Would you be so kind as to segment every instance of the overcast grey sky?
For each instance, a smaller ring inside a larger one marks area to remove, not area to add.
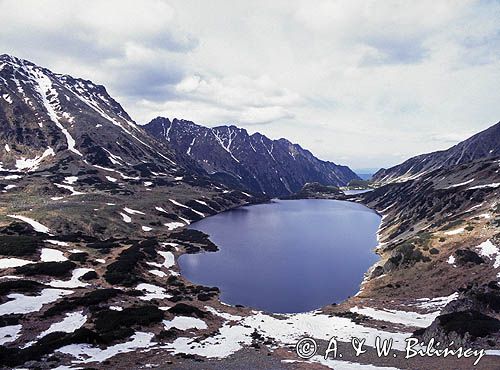
[[[105,85],[137,122],[142,124],[159,115],[189,119],[209,126],[231,123],[244,127],[251,133],[258,131],[272,138],[285,137],[309,149],[319,157],[356,168],[390,166],[416,154],[446,148],[500,120],[500,1],[390,1],[278,1],[178,1],[0,0],[0,51],[28,59],[58,72],[86,78]]]

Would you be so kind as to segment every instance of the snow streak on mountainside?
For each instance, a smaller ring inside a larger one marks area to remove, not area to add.
[[[446,168],[482,159],[500,157],[500,122],[491,127],[452,147],[447,150],[424,154],[411,158],[396,166],[386,169],[382,169],[373,175],[373,181],[379,183],[401,182],[418,178],[423,175],[439,168]]]
[[[211,175],[229,185],[238,187],[254,192],[261,192],[271,196],[278,196],[291,194],[301,189],[304,184],[311,182],[316,182],[326,185],[344,186],[351,180],[358,179],[357,175],[347,167],[317,159],[312,153],[285,139],[271,140],[258,132],[250,136],[246,130],[232,125],[209,128],[198,125],[190,121],[158,117],[144,127],[155,137],[168,143],[177,153],[186,155],[192,158]]]

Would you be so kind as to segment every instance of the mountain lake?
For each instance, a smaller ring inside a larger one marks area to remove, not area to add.
[[[345,201],[313,200],[274,200],[269,203],[242,207],[212,216],[191,224],[190,228],[202,231],[219,247],[219,251],[183,255],[178,259],[182,275],[194,283],[220,287],[222,302],[234,305],[238,304],[269,312],[280,313],[293,313],[310,311],[331,303],[338,303],[357,293],[365,273],[379,258],[373,251],[377,244],[377,232],[381,218],[372,210],[360,204]]]

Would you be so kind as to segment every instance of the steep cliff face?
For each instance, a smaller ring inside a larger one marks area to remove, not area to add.
[[[146,130],[156,138],[165,142],[180,155],[185,155],[193,159],[202,167],[215,178],[229,185],[238,187],[253,192],[274,196],[288,195],[301,189],[303,185],[309,182],[316,182],[326,185],[342,186],[347,184],[350,180],[359,179],[357,175],[347,167],[317,159],[312,153],[285,139],[271,140],[265,136],[258,133],[249,136],[246,130],[233,126],[222,126],[211,128],[204,127],[189,121],[163,118],[158,117],[145,126]]]
[[[487,129],[456,145],[446,150],[420,155],[409,159],[401,164],[387,169],[383,169],[379,171],[374,175],[372,180],[377,183],[383,184],[393,182],[399,182],[418,178],[424,174],[439,168],[448,168],[457,165],[488,158],[495,158],[500,157],[500,122]]]

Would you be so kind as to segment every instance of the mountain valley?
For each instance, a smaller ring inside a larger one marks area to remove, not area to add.
[[[337,188],[360,178],[347,167],[317,159],[312,153],[285,139],[272,140],[260,134],[251,135],[236,126],[203,127],[188,121],[158,118],[141,128],[103,88],[93,82],[55,73],[22,59],[3,54],[0,58],[0,297],[0,363],[3,368],[63,369],[76,368],[108,368],[245,369],[253,367],[275,369],[375,368],[390,369],[471,369],[474,358],[404,358],[405,339],[413,335],[426,340],[432,337],[488,350],[480,362],[481,369],[497,369],[500,338],[500,196],[500,124],[448,150],[417,157],[374,175],[375,190],[360,194],[346,195]],[[221,303],[218,288],[193,284],[181,275],[177,261],[183,253],[213,252],[219,249],[206,234],[187,227],[194,221],[239,207],[265,202],[274,196],[347,200],[364,204],[382,215],[376,250],[381,259],[366,274],[359,293],[343,302],[296,314],[282,315]],[[305,335],[316,339],[323,350],[332,336],[337,338],[344,357],[326,360],[320,353],[304,361],[295,354],[295,343]],[[395,357],[377,357],[374,347],[375,337],[394,338]],[[352,336],[367,338],[367,353],[359,359],[350,346]]]

